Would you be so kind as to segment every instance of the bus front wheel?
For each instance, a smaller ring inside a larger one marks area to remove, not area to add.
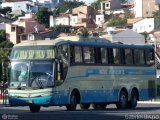
[[[83,109],[89,109],[90,105],[91,104],[80,104],[80,108]]]
[[[116,105],[118,109],[123,109],[127,107],[128,101],[128,97],[126,91],[122,90],[120,93],[119,98],[119,100],[116,104]]]
[[[66,107],[68,111],[72,111],[76,110],[78,100],[77,97],[76,92],[73,91],[71,94],[70,98],[70,102],[68,106],[67,104]]]
[[[131,98],[128,104],[128,107],[131,108],[135,108],[137,106],[138,98],[138,92],[136,90],[132,90],[131,94]]]
[[[30,106],[29,107],[31,112],[34,113],[41,111],[40,110],[40,106],[34,105]]]

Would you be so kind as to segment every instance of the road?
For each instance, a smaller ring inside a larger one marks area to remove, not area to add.
[[[0,106],[0,119],[5,120],[153,120],[160,120],[160,103],[138,103],[138,105],[136,109],[132,109],[118,110],[116,109],[115,105],[108,105],[106,109],[104,110],[94,110],[91,106],[89,110],[81,110],[80,111],[79,106],[77,111],[66,111],[66,108],[64,107],[47,107],[49,108],[42,107],[40,112],[38,113],[32,113],[30,112],[28,107],[6,107]]]

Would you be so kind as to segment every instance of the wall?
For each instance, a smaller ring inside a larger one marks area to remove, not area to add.
[[[135,18],[140,17],[142,17],[142,0],[134,0],[134,10]]]
[[[133,24],[133,31],[134,31],[138,33],[147,32],[148,33],[154,30],[155,27],[154,22],[154,18],[146,18],[142,20],[140,20],[140,21]]]

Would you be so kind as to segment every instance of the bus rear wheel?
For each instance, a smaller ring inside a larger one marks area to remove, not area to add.
[[[95,109],[105,109],[107,105],[108,104],[102,103],[98,103],[100,104],[92,104],[92,107]]]
[[[66,105],[66,107],[68,111],[72,111],[76,110],[77,105],[78,101],[77,97],[76,92],[73,91],[70,96],[70,101],[69,105]]]
[[[90,105],[91,104],[80,104],[80,108],[83,109],[89,109]]]
[[[131,108],[135,108],[137,106],[138,98],[138,92],[136,90],[132,90],[131,94],[131,98],[129,102],[128,103],[128,107]]]
[[[40,110],[40,106],[36,105],[33,105],[29,106],[31,112],[34,113],[41,111]]]
[[[116,104],[116,105],[118,109],[123,109],[127,107],[128,101],[128,97],[126,91],[122,90],[120,93],[119,98],[119,100]]]

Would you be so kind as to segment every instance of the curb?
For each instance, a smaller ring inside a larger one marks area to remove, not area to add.
[[[138,103],[149,104],[160,104],[160,101],[138,101]]]

